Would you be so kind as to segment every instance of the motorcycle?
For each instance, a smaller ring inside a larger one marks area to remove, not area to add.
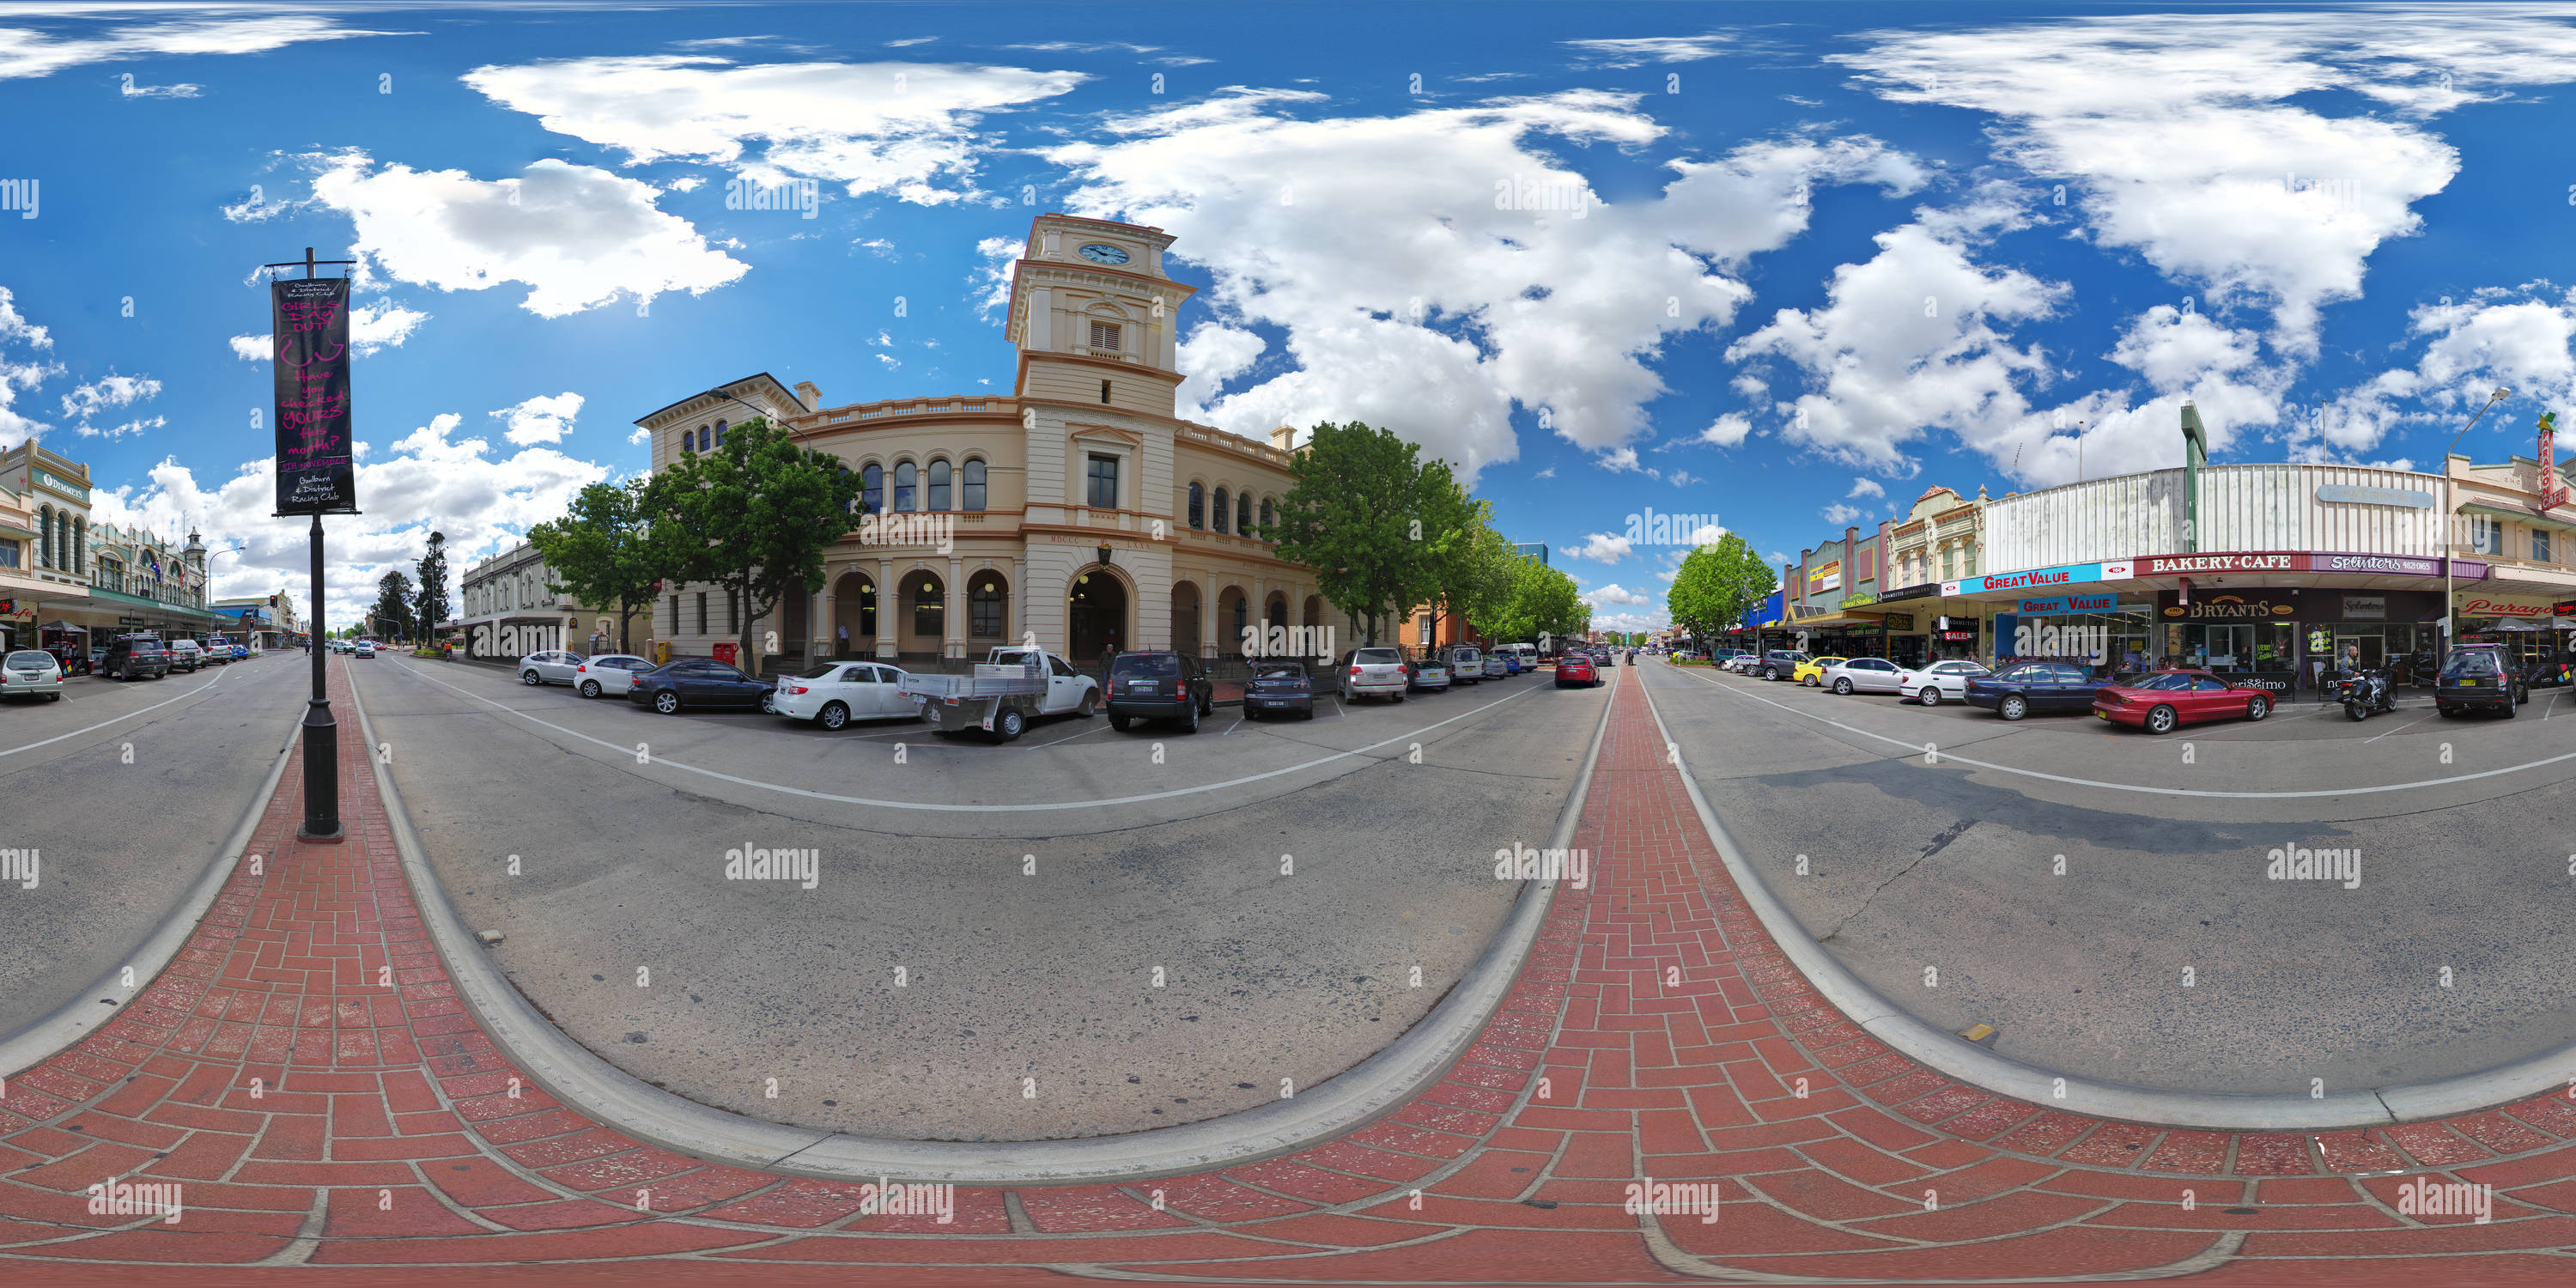
[[[2347,676],[2340,682],[2341,700],[2349,719],[2355,722],[2363,721],[2373,714],[2396,711],[2394,691],[2384,671],[2362,670]]]

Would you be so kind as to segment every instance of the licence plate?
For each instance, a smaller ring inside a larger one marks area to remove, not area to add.
[[[2465,679],[2458,681],[2460,687],[2476,687],[2482,682],[2471,679]]]
[[[2108,721],[2111,718],[2105,713],[2097,710],[2093,713],[2098,718]]]

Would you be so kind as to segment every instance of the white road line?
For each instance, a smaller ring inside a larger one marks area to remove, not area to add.
[[[2544,721],[2550,718],[2558,701],[2564,694],[2565,689],[2553,692],[2549,706],[2544,712]]]
[[[1223,731],[1220,736],[1229,736],[1234,730],[1242,725],[1247,717],[1243,716],[1239,716],[1236,722]]]
[[[1065,736],[1038,743],[1024,745],[1020,750],[1027,751],[1035,750],[1065,742],[1093,733],[1101,732],[1109,727],[1105,722],[1094,724],[1084,722],[1087,726]]]
[[[1441,721],[1368,745],[1275,770],[1199,786],[1097,800],[992,805],[937,804],[845,796],[745,778],[654,756],[649,763],[753,788],[813,799],[883,808],[944,812],[983,813],[1033,812],[1101,807],[1156,801],[1210,792],[1280,777],[1357,756],[1410,739],[1518,699],[1535,690],[1526,690]],[[396,667],[507,714],[615,753],[622,760],[633,760],[633,747],[609,742],[554,724],[440,680],[404,662]]]
[[[2265,792],[2244,792],[2173,788],[2075,778],[1979,761],[1945,752],[1942,760],[2002,773],[2077,786],[2141,794],[2198,798],[2255,799],[2294,799],[2372,795],[2476,781],[2576,760],[2575,752],[2504,768],[2416,782],[2352,788]],[[1778,702],[1736,690],[1686,670],[1680,673],[1703,680],[1721,691],[1778,708],[1859,736],[1920,752],[1922,743],[1898,739],[1790,708]]]
[[[58,736],[0,751],[0,756],[13,755],[92,732],[135,717],[199,694],[219,683],[222,677],[219,673],[215,678],[173,698],[79,729]]]
[[[2413,720],[2406,723],[2364,740],[2365,745],[2404,730],[2431,718],[2434,713],[2429,712]]]

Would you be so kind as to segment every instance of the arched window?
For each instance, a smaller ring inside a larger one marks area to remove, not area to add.
[[[980,459],[969,459],[964,464],[962,471],[963,509],[969,511],[983,511],[987,506],[986,474],[986,463]]]
[[[72,570],[76,575],[82,573],[86,567],[86,519],[75,519],[73,523],[74,539],[72,545]]]
[[[1187,511],[1187,521],[1190,528],[1203,530],[1205,526],[1205,497],[1203,484],[1192,482],[1188,488]]]
[[[1228,532],[1230,512],[1230,495],[1228,489],[1220,487],[1215,491],[1214,504],[1214,532],[1223,533]]]
[[[1249,604],[1248,597],[1238,594],[1234,599],[1232,619],[1233,638],[1241,642],[1245,637],[1245,632],[1249,624]]]
[[[1259,519],[1264,539],[1270,539],[1270,531],[1275,525],[1275,512],[1272,500],[1266,497],[1261,501]]]
[[[976,576],[970,586],[970,635],[980,639],[998,639],[1004,634],[1006,601],[1001,578],[997,573],[987,571]]]
[[[917,483],[917,467],[910,460],[896,464],[894,475],[894,510],[900,514],[916,511]]]
[[[926,577],[915,587],[913,607],[914,620],[913,625],[914,634],[934,640],[942,638],[944,630],[944,588],[936,577]]]
[[[947,459],[934,459],[928,466],[927,497],[926,510],[934,512],[948,511],[951,507],[951,489],[952,467]]]
[[[721,419],[714,421],[713,432],[713,445],[720,446],[728,423]]]
[[[1253,535],[1253,498],[1248,493],[1238,495],[1236,531],[1238,535],[1247,536]]]
[[[48,504],[39,508],[37,531],[39,539],[37,558],[39,568],[53,568],[53,511]]]
[[[862,513],[882,513],[884,500],[883,489],[883,471],[881,465],[869,463],[861,471],[861,488],[859,504]]]

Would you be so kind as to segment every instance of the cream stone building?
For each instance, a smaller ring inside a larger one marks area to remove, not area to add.
[[[764,372],[692,395],[643,417],[656,472],[719,442],[728,425],[764,415],[847,464],[862,484],[855,524],[827,553],[824,583],[754,627],[754,639],[791,662],[836,655],[915,660],[968,658],[1025,636],[1087,664],[1107,649],[1180,648],[1210,658],[1239,653],[1246,626],[1343,626],[1307,570],[1279,558],[1261,532],[1292,485],[1287,428],[1266,444],[1175,417],[1179,312],[1194,290],[1165,274],[1162,256],[1173,239],[1159,229],[1048,213],[1034,220],[1025,257],[1014,266],[1006,335],[1018,353],[1013,395],[944,395],[827,407],[810,381],[789,390]],[[679,654],[707,655],[736,636],[739,608],[713,587],[665,588],[650,633]]]

